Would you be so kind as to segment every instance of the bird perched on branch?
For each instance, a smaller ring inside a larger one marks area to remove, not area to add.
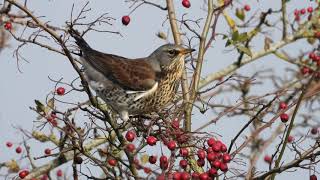
[[[158,111],[165,107],[174,97],[178,87],[184,66],[184,57],[194,51],[194,49],[185,48],[180,45],[168,44],[161,46],[147,57],[134,59],[129,59],[116,55],[99,52],[91,48],[78,31],[70,28],[69,33],[76,41],[76,43],[81,51],[81,57],[86,79],[93,90],[95,90],[98,96],[101,98],[117,112],[124,121],[128,120],[130,115],[139,115]]]

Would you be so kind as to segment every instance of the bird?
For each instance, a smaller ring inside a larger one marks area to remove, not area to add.
[[[168,105],[173,99],[178,89],[180,80],[184,67],[184,58],[196,50],[191,48],[186,48],[181,45],[171,44],[164,44],[158,48],[147,57],[132,59],[127,58],[117,55],[105,53],[92,49],[79,32],[73,28],[69,28],[69,33],[75,40],[75,42],[80,50],[80,57],[84,71],[84,76],[89,85],[103,101],[107,104],[119,115],[122,120],[127,121],[131,115],[142,115],[160,111]]]

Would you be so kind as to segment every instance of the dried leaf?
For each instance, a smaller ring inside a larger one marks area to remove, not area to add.
[[[146,162],[147,164],[149,160],[149,156],[147,154],[143,154],[140,159],[142,165],[146,164]]]
[[[20,169],[19,165],[18,164],[15,160],[11,160],[7,162],[6,161],[5,165],[9,170],[10,172],[17,173]]]
[[[242,52],[246,54],[251,57],[252,55],[252,53],[250,49],[243,46],[237,46],[237,49]]]
[[[160,39],[167,40],[167,37],[165,33],[163,32],[158,32],[157,35]]]
[[[265,37],[264,44],[264,50],[266,50],[270,49],[270,44],[273,42],[272,39],[268,38],[270,37]]]
[[[35,100],[36,108],[36,109],[38,113],[42,113],[45,112],[45,107],[39,100]]]
[[[236,10],[236,14],[237,18],[238,18],[243,21],[245,20],[245,13],[243,9],[241,8],[242,9],[237,8]]]

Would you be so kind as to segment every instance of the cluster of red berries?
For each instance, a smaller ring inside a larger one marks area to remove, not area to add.
[[[56,119],[56,117],[57,117],[55,112],[53,112],[47,117],[47,121],[54,127],[55,127],[59,124],[58,123]]]
[[[308,56],[309,60],[308,62],[307,62],[309,66],[318,66],[319,68],[320,64],[320,55],[317,53],[313,51],[314,52],[310,52]],[[305,66],[303,66],[300,70],[301,74],[305,75],[312,74],[313,72],[313,70]],[[316,76],[318,78],[320,78],[320,73],[317,73]],[[318,32],[320,33],[320,31]],[[320,34],[319,35],[320,38]]]
[[[280,116],[281,121],[284,123],[286,123],[289,119],[289,115],[285,113],[281,113]],[[280,102],[279,107],[280,110],[286,110],[287,108],[287,104],[284,102]]]
[[[305,15],[308,11],[309,15],[308,19],[312,18],[311,17],[311,13],[313,12],[313,8],[311,7],[307,7],[309,8],[304,9],[306,8],[299,9],[301,10],[295,9],[294,12],[295,20],[298,21],[300,21],[301,16]]]

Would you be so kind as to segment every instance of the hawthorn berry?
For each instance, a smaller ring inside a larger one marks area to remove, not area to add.
[[[218,152],[221,150],[222,144],[220,141],[217,141],[212,147],[213,151]]]
[[[296,17],[299,16],[300,12],[299,10],[295,9],[294,12],[294,14]]]
[[[201,167],[205,165],[205,160],[203,159],[198,159],[197,161],[197,165]]]
[[[187,172],[182,172],[180,178],[180,180],[190,180],[191,178],[189,173]]]
[[[20,154],[22,152],[22,148],[20,146],[15,149],[16,153]]]
[[[189,0],[183,0],[182,3],[182,5],[186,8],[190,8],[191,6],[191,4]]]
[[[179,154],[183,157],[187,157],[189,154],[189,150],[186,148],[182,148],[179,150]]]
[[[7,22],[4,24],[4,28],[7,30],[11,30],[12,28],[12,23],[11,22]]]
[[[202,180],[208,180],[209,179],[209,175],[205,172],[203,174],[202,172],[199,176],[199,179]]]
[[[151,146],[156,145],[157,139],[157,138],[153,136],[149,136],[146,138],[147,144]]]
[[[300,12],[301,14],[305,14],[306,12],[306,10],[305,9],[301,9]]]
[[[160,158],[160,168],[164,170],[168,168],[169,163],[168,162],[168,158],[164,155],[163,154]]]
[[[176,119],[171,122],[171,126],[176,129],[179,129],[179,125],[180,123],[178,119]]]
[[[312,13],[313,12],[313,8],[312,7],[308,7],[307,10],[308,13]]]
[[[172,151],[175,150],[176,146],[176,142],[172,140],[168,142],[167,145],[168,149]]]
[[[288,142],[291,143],[294,141],[294,137],[290,135],[288,137]]]
[[[317,176],[314,174],[310,176],[310,180],[317,180]]]
[[[180,160],[179,164],[181,168],[185,169],[186,168],[188,164],[187,160],[181,159],[183,160]]]
[[[60,168],[56,173],[58,177],[62,177],[63,173],[63,172]]]
[[[221,163],[222,162],[218,160],[214,160],[216,161],[213,161],[211,165],[215,168],[218,169],[220,167]]]
[[[283,110],[287,109],[288,106],[287,105],[285,102],[280,102],[279,107],[279,109]]]
[[[126,26],[129,24],[131,19],[130,18],[127,14],[126,16],[123,16],[122,19],[122,24]]]
[[[250,5],[247,5],[247,3],[244,7],[245,12],[246,11],[250,11],[251,9]]]
[[[29,174],[29,171],[27,170],[23,170],[19,172],[19,176],[22,180],[23,179]]]
[[[127,151],[132,153],[132,152],[136,151],[134,150],[136,149],[134,144],[130,143],[131,144],[127,144],[126,147]]]
[[[286,123],[289,119],[289,118],[288,114],[284,113],[283,112],[280,116],[281,121],[284,123]]]
[[[135,138],[136,135],[135,134],[133,131],[127,131],[126,135],[125,136],[126,140],[130,142],[132,142]]]
[[[231,161],[231,157],[228,153],[224,153],[226,154],[222,154],[224,155],[222,156],[223,162],[227,163]]]
[[[148,157],[150,158],[148,159],[150,164],[155,164],[157,160],[157,156],[152,156],[154,155]]]
[[[207,140],[207,143],[211,148],[215,143],[216,142],[214,138],[210,138]]]
[[[221,151],[222,152],[226,152],[227,150],[227,146],[225,144],[221,144],[220,152]]]
[[[6,146],[9,148],[13,146],[13,143],[11,142],[6,142]]]
[[[47,148],[44,150],[44,152],[46,155],[50,155],[51,153],[51,149]]]
[[[217,159],[216,153],[212,152],[210,153],[208,153],[207,156],[207,160],[211,162]]]
[[[316,135],[318,132],[318,128],[317,127],[313,127],[311,130],[311,134]]]
[[[61,96],[65,94],[65,88],[61,87],[59,87],[56,89],[56,93]]]
[[[220,170],[224,172],[228,171],[228,165],[225,163],[221,163],[220,166]]]
[[[179,172],[174,172],[172,176],[173,176],[172,179],[175,180],[180,180],[181,176],[181,173]]]
[[[116,166],[117,162],[117,160],[113,159],[109,159],[108,162],[109,165],[112,166]]]
[[[210,168],[208,172],[210,176],[216,176],[217,174],[217,169],[215,168]]]
[[[197,155],[199,159],[205,159],[206,156],[206,152],[204,150],[200,149],[197,151]]]
[[[305,75],[310,73],[310,69],[307,67],[302,67],[300,71],[301,73],[301,74]]]
[[[316,31],[315,33],[314,31],[314,37],[319,38],[320,38],[320,31]]]
[[[192,176],[192,179],[199,179],[200,174],[197,172],[193,172],[191,176]]]
[[[270,164],[272,161],[271,157],[269,155],[265,155],[264,160],[266,162]]]

